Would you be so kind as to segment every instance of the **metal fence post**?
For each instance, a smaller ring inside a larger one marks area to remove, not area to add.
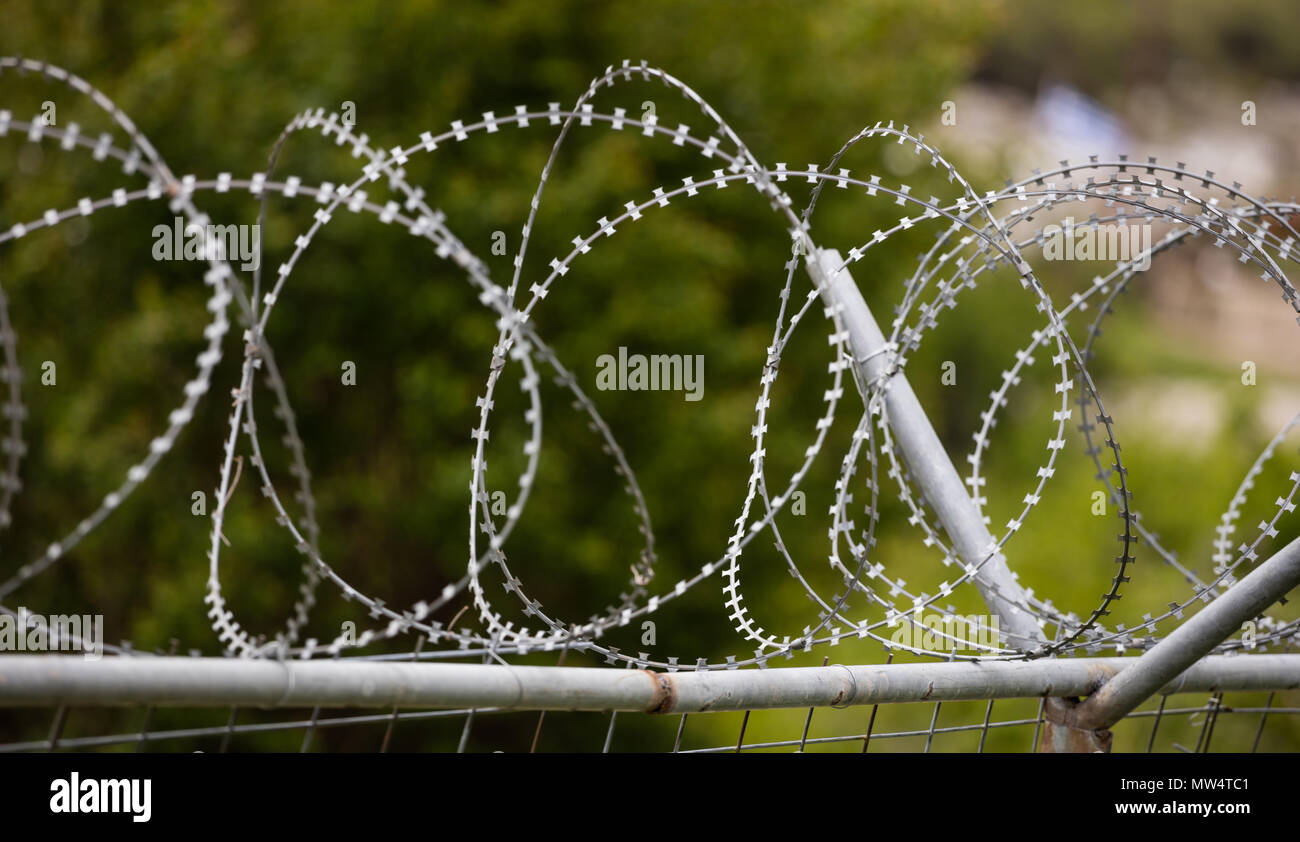
[[[1025,592],[1014,578],[1001,552],[985,560],[997,545],[904,373],[893,370],[892,350],[837,250],[821,249],[815,261],[808,261],[808,270],[829,306],[838,306],[850,343],[859,390],[883,378],[889,378],[884,399],[890,427],[903,456],[961,559],[969,565],[982,565],[972,579],[992,614],[996,615],[1010,643],[1031,652],[1047,641],[1035,618],[1018,605],[1025,603]],[[1072,700],[1053,698],[1046,701],[1047,726],[1041,745],[1044,751],[1109,751],[1109,733],[1077,732],[1069,723]]]
[[[1080,704],[1074,705],[1064,699],[1049,699],[1042,751],[1108,751],[1110,743],[1109,727],[1199,660],[1244,623],[1253,618],[1300,583],[1300,542],[1297,538]],[[979,564],[991,551],[995,542],[904,374],[892,370],[892,351],[837,250],[825,248],[808,267],[820,289],[829,306],[838,306],[849,339],[860,389],[882,378],[890,379],[884,397],[890,427],[909,466],[961,558],[968,564]],[[1046,641],[1034,618],[1015,603],[1024,601],[1024,591],[1014,579],[1004,557],[999,553],[985,563],[972,579],[988,606],[1021,648],[1029,649]]]
[[[954,548],[966,564],[977,565],[992,551],[996,543],[905,375],[892,370],[893,358],[884,336],[837,249],[822,249],[808,267],[829,306],[838,306],[849,340],[860,388],[883,378],[890,378],[884,397],[889,423],[899,447],[924,494],[953,542]],[[1013,577],[1004,557],[1000,552],[983,564],[973,581],[1010,640],[1021,649],[1034,649],[1046,640],[1034,617],[1015,603],[1024,601],[1024,592]],[[825,279],[825,285],[819,283],[818,271]]]
[[[1254,618],[1292,589],[1300,585],[1300,537],[1283,548],[1140,657],[1129,667],[1094,693],[1072,713],[1073,727],[1091,730],[1109,728],[1165,684],[1198,661],[1245,623]]]

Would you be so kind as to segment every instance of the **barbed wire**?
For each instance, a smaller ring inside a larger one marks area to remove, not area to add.
[[[243,354],[222,452],[208,547],[207,616],[227,654],[249,658],[334,657],[404,635],[489,659],[558,649],[591,652],[613,664],[677,671],[766,666],[771,659],[851,639],[872,639],[889,650],[948,660],[1019,659],[1085,652],[1147,650],[1161,638],[1156,627],[1227,590],[1296,509],[1300,472],[1250,541],[1231,546],[1249,494],[1300,416],[1290,419],[1252,464],[1219,521],[1209,582],[1197,576],[1145,526],[1133,500],[1115,425],[1089,369],[1103,325],[1143,264],[1190,240],[1206,237],[1253,265],[1299,315],[1300,299],[1280,264],[1295,260],[1297,204],[1258,198],[1186,165],[1090,156],[980,194],[923,136],[889,122],[863,128],[820,167],[764,166],[712,106],[685,83],[644,63],[607,68],[568,109],[557,103],[451,123],[451,129],[384,151],[334,112],[311,109],[296,115],[277,138],[267,167],[248,178],[177,176],[142,132],[106,95],[69,71],[27,58],[0,58],[0,69],[63,84],[91,99],[126,137],[83,135],[75,122],[62,129],[0,111],[0,137],[13,133],[120,164],[123,175],[144,181],[1,230],[0,245],[102,211],[165,199],[193,231],[212,222],[196,203],[205,194],[244,193],[261,200],[261,224],[271,195],[315,201],[313,220],[263,289],[260,249],[249,287],[216,243],[204,242],[209,319],[194,373],[162,433],[92,513],[0,584],[0,602],[62,559],[129,498],[175,444],[211,385],[235,303]],[[435,596],[395,609],[346,579],[324,558],[305,449],[267,331],[300,260],[342,208],[405,229],[461,269],[497,322],[473,431],[466,573]],[[724,551],[673,585],[653,591],[657,558],[649,505],[625,454],[594,402],[537,331],[532,317],[578,261],[626,228],[674,202],[734,186],[753,188],[785,226],[792,245],[756,400],[747,491]],[[1025,373],[1046,353],[1055,371],[1052,431],[1019,510],[979,558],[965,558],[949,544],[893,435],[886,394],[946,311],[958,308],[958,295],[1009,267],[1044,320],[1017,351],[981,415],[965,481],[986,525],[985,467],[994,428]],[[623,484],[644,541],[629,558],[630,580],[614,605],[580,622],[558,617],[528,591],[502,550],[523,515],[536,479],[542,444],[541,366],[567,390]],[[1022,529],[1055,474],[1070,424],[1077,430],[1122,524],[1112,583],[1092,606],[1066,611],[1030,590],[1002,588],[980,575]],[[504,287],[407,179],[405,167],[414,157],[511,128],[557,127]],[[532,232],[554,164],[572,129],[598,126],[692,149],[709,162],[709,172],[628,202],[547,263],[547,274],[520,299]],[[267,638],[244,628],[223,591],[221,563],[226,511],[246,471],[303,558],[299,593],[281,630]],[[839,306],[828,295],[829,278],[861,261],[888,239],[932,221],[943,227],[905,284],[873,379],[862,377]],[[1168,232],[1058,307],[1024,255],[1046,247],[1045,228],[1035,218],[1074,203],[1101,202],[1115,213],[1059,224],[1067,232],[1135,222],[1167,224]],[[769,408],[785,348],[818,299],[829,325],[828,387],[801,462],[783,482],[770,482],[767,472]],[[783,540],[775,519],[801,488],[828,438],[842,400],[847,369],[864,403],[835,484],[827,560],[844,585],[829,597],[813,585]],[[604,633],[656,612],[717,574],[732,627],[754,652],[713,660],[629,654],[599,642]],[[754,538],[770,530],[779,558],[817,609],[817,617],[795,633],[765,629],[741,587],[742,557]],[[974,655],[898,642],[890,631],[905,623],[944,642],[957,634],[922,621],[927,614],[965,623],[969,619],[942,602],[969,583],[1013,614],[1024,612],[1044,634],[1040,640],[1002,630],[999,644],[962,640]],[[813,216],[826,186],[895,203],[907,214],[848,251],[836,272],[823,268],[812,232]],[[486,450],[499,383],[511,362],[520,365],[527,431],[515,494],[498,523],[487,478]],[[888,572],[875,548],[882,507],[882,467],[926,547],[954,574],[929,593]],[[858,178],[838,164],[858,144],[891,142],[909,148],[956,185],[956,198],[919,198],[906,183],[891,187],[877,175]],[[1131,578],[1139,541],[1186,580],[1192,591],[1132,628],[1104,623]],[[9,422],[0,474],[0,529],[9,524],[24,449],[21,377],[6,299],[0,290],[0,376],[8,385],[2,409]],[[661,126],[653,113],[636,117],[620,106],[597,111],[597,96],[633,81],[661,83],[699,111],[708,130]],[[312,184],[275,173],[280,152],[296,140],[330,140],[364,162],[348,182]],[[296,517],[267,469],[253,398],[258,377],[270,388],[295,484]],[[301,640],[324,581],[378,622],[359,634]],[[1300,624],[1262,616],[1254,639],[1226,639],[1215,652],[1263,649],[1295,640]],[[537,628],[516,627],[487,595],[483,577],[490,570]],[[475,609],[479,630],[434,618],[466,593]],[[1071,337],[1066,320],[1095,308],[1082,347]],[[801,212],[782,185],[793,178],[814,186]],[[866,488],[865,527],[854,523],[849,509],[858,481]],[[813,281],[801,302],[795,297],[795,275],[802,265]],[[382,181],[393,199],[372,198],[364,187]],[[858,600],[871,614],[849,609]]]

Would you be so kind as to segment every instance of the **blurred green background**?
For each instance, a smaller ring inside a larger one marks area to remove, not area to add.
[[[1152,148],[1231,178],[1246,167],[1255,195],[1291,195],[1300,75],[1300,10],[1288,2],[1097,4],[894,2],[690,2],[84,3],[8,0],[0,11],[0,51],[50,61],[82,76],[119,103],[179,176],[260,171],[282,126],[304,109],[355,104],[358,129],[386,149],[488,112],[572,102],[607,65],[644,59],[693,86],[763,161],[821,165],[862,126],[889,119],[924,132],[980,192],[1068,156],[1045,99],[1054,88],[1084,96],[1098,114],[1084,135],[1133,141],[1135,157]],[[366,215],[340,213],[298,265],[267,331],[286,379],[314,480],[324,557],[358,588],[397,606],[432,597],[465,571],[469,437],[497,330],[464,277],[423,243]],[[790,246],[782,222],[751,189],[713,191],[650,214],[581,258],[537,310],[534,322],[608,420],[649,502],[659,560],[655,593],[721,555],[744,496],[754,404]],[[20,342],[29,451],[4,550],[6,576],[70,530],[144,453],[192,374],[207,293],[196,265],[152,261],[152,227],[172,219],[164,204],[142,202],[25,237],[0,249],[0,276]],[[1137,508],[1186,565],[1207,575],[1216,523],[1254,457],[1300,403],[1293,315],[1272,291],[1187,246],[1133,286],[1100,342],[1094,375],[1115,416]],[[203,611],[209,520],[190,514],[194,491],[214,492],[239,348],[228,336],[225,359],[195,420],[149,481],[84,544],[9,600],[41,613],[103,613],[109,637],[149,650],[220,652]],[[636,519],[607,458],[562,389],[545,379],[544,444],[535,493],[507,550],[514,572],[554,616],[578,622],[615,601],[641,551]],[[574,128],[550,178],[523,273],[523,288],[626,202],[712,171],[695,153],[633,134]],[[960,467],[1000,373],[1040,323],[1032,300],[998,273],[943,317],[908,372]],[[503,283],[554,131],[538,122],[413,158],[407,173]],[[1112,576],[1117,520],[1092,515],[1093,469],[1076,434],[1044,499],[1007,551],[1023,583],[1078,613],[1090,612]],[[247,476],[229,511],[221,581],[238,620],[257,634],[277,632],[297,592],[299,557]],[[86,155],[11,133],[0,144],[0,228],[143,182]],[[774,493],[801,461],[828,386],[826,324],[815,307],[785,353],[769,419],[768,482]],[[1042,361],[1028,374],[993,437],[986,490],[995,528],[1017,513],[1052,431],[1052,377]],[[653,647],[637,625],[616,631],[607,643],[685,661],[751,652],[730,627],[716,578],[658,614]],[[808,515],[781,517],[782,537],[812,581],[831,593],[825,536],[838,468],[861,406],[850,390],[806,483]],[[595,359],[624,345],[634,352],[704,355],[705,399],[687,403],[678,392],[596,392]],[[751,615],[766,629],[796,635],[817,616],[766,538],[746,552],[742,578]],[[898,218],[900,208],[854,191],[826,191],[812,229],[818,244],[848,250]],[[873,309],[886,315],[938,228],[918,227],[874,250],[854,273]],[[55,101],[58,123],[97,133],[112,128],[91,102],[35,75],[4,74],[0,104],[22,119]],[[894,574],[927,591],[951,576],[921,544],[900,503],[885,499],[877,553]],[[513,498],[525,430],[515,365],[498,388],[488,480]],[[958,196],[941,174],[881,142],[858,145],[840,165],[912,185],[914,195]],[[1181,577],[1139,546],[1134,579],[1110,621],[1130,624],[1189,592]],[[277,173],[342,184],[360,172],[349,150],[302,132],[281,153]],[[661,124],[705,128],[698,110],[659,83],[634,82],[600,93],[596,108],[641,112],[652,101]],[[272,197],[263,240],[270,273],[310,223],[315,201]],[[608,718],[578,714],[548,718],[540,749],[600,750]],[[1293,436],[1259,480],[1237,537],[1251,535],[1299,462]],[[533,714],[480,719],[470,749],[527,750],[536,720]],[[678,722],[621,716],[615,749],[670,749]],[[460,734],[461,720],[399,724],[393,748],[451,750]],[[324,640],[367,618],[325,584],[308,633]],[[68,736],[138,730],[142,711],[73,713]],[[312,749],[378,749],[383,724],[319,730]],[[734,742],[739,717],[696,717],[683,731],[683,748]],[[196,198],[217,223],[255,223],[259,207],[247,194]],[[798,738],[805,711],[754,715],[745,741]],[[271,470],[283,492],[290,480],[267,390],[257,400]],[[1259,717],[1221,716],[1211,749],[1249,749]],[[935,709],[914,704],[880,710],[877,731],[926,730]],[[817,713],[810,737],[863,732],[869,710]],[[1096,269],[1035,263],[1054,296],[1081,289]],[[788,663],[882,662],[880,646],[844,644]],[[0,713],[4,740],[42,737],[49,711]],[[1205,718],[1170,717],[1156,748],[1194,747]],[[227,711],[155,711],[151,728],[225,724]],[[1270,717],[1261,749],[1300,749],[1300,724]],[[239,736],[232,748],[297,750],[302,731]],[[986,749],[1025,751],[1033,738],[1031,725],[992,730]],[[944,705],[938,727],[981,721],[985,705]],[[1116,749],[1145,749],[1150,719],[1120,725]],[[993,719],[1033,719],[1036,702],[998,703]],[[935,750],[974,750],[977,732],[936,737]],[[161,742],[155,748],[215,750],[214,738]],[[898,737],[880,748],[920,750],[925,737]],[[1259,364],[1258,387],[1239,382],[1244,359]],[[1258,125],[1241,125],[1241,101],[1258,103]],[[40,385],[41,362],[57,363],[57,386]],[[939,384],[942,362],[957,363],[957,384]],[[495,231],[506,232],[508,256],[490,254]],[[344,360],[357,364],[356,386],[339,382]],[[953,598],[963,612],[981,609],[973,592]],[[1240,694],[1228,703],[1257,707],[1265,695]],[[956,104],[956,125],[940,122],[945,102]],[[489,577],[489,596],[507,606],[499,581]],[[787,184],[797,204],[808,187]]]

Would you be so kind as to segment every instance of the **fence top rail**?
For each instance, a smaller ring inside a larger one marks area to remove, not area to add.
[[[983,699],[1086,696],[1137,662],[1135,658],[1054,659],[1010,662],[860,665],[664,673],[610,668],[356,661],[274,661],[258,659],[151,657],[88,659],[76,656],[0,655],[0,707],[51,705],[117,705],[299,707],[490,707],[521,710],[611,710],[662,714]],[[1300,688],[1300,655],[1208,656],[1159,689],[1160,693],[1244,690],[1284,690]]]

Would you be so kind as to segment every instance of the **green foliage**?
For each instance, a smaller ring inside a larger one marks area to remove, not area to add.
[[[304,109],[355,103],[358,127],[385,149],[486,111],[573,101],[608,64],[645,59],[697,89],[764,161],[825,162],[854,132],[881,119],[924,126],[977,65],[987,42],[1017,28],[1006,5],[923,2],[690,3],[458,2],[125,4],[7,2],[0,48],[67,67],[103,90],[130,115],[179,176],[260,171],[284,123]],[[497,330],[462,275],[405,232],[341,212],[300,263],[268,328],[297,416],[318,498],[324,557],[359,589],[397,605],[434,595],[465,572],[469,438]],[[743,497],[755,397],[790,247],[783,225],[751,189],[738,185],[652,212],[579,260],[539,308],[534,321],[609,421],[649,501],[660,561],[656,592],[722,554]],[[150,260],[151,228],[172,218],[164,203],[139,203],[25,239],[0,251],[0,276],[19,335],[29,416],[25,487],[4,545],[9,572],[73,527],[143,454],[191,375],[206,312],[198,267]],[[35,609],[103,612],[110,635],[149,649],[180,645],[218,652],[203,611],[209,521],[189,513],[194,490],[212,497],[240,348],[231,334],[220,371],[195,421],[149,482],[69,557],[14,597]],[[579,622],[615,600],[642,545],[620,478],[562,389],[547,383],[542,467],[527,512],[506,552],[526,588],[556,616]],[[414,158],[407,171],[457,233],[504,282],[554,130],[536,123]],[[600,218],[705,169],[696,153],[599,128],[577,129],[554,167],[521,278],[524,290]],[[916,358],[913,379],[955,454],[964,454],[989,390],[1036,322],[1029,297],[1004,280],[970,295]],[[1016,546],[1016,568],[1061,604],[1089,608],[1110,576],[1112,527],[1087,513],[1095,480],[1076,449],[1077,475],[1059,481]],[[226,523],[221,582],[242,624],[274,634],[297,593],[299,557],[246,472]],[[781,492],[810,440],[829,378],[825,323],[814,306],[784,357],[770,422],[768,490]],[[11,135],[0,154],[0,211],[12,223],[137,180],[50,145],[39,151]],[[995,439],[989,483],[996,524],[1026,490],[1049,432],[1051,381],[1037,381]],[[623,345],[648,353],[702,354],[706,362],[705,400],[688,404],[679,393],[595,392],[594,359]],[[805,482],[809,515],[781,520],[784,541],[825,589],[825,514],[858,411],[851,388],[823,453]],[[656,657],[744,654],[710,582],[657,620]],[[769,542],[756,541],[747,555],[743,586],[764,627],[797,633],[812,617]],[[819,243],[849,249],[898,217],[891,204],[826,190],[813,225]],[[1140,458],[1142,499],[1156,505],[1189,482],[1229,488],[1259,447],[1222,447],[1213,465],[1180,474],[1178,458]],[[936,229],[892,239],[855,273],[873,307],[886,314]],[[516,365],[500,389],[491,442],[489,482],[513,498],[525,432]],[[350,152],[307,132],[289,140],[276,171],[342,184],[360,174]],[[22,116],[55,98],[60,119],[96,132],[110,128],[93,105],[39,79],[4,76],[5,106]],[[690,104],[656,83],[637,82],[601,93],[598,102],[637,113],[652,100],[663,125],[705,126]],[[924,557],[899,503],[885,501],[880,546],[891,565],[917,564],[916,582],[945,577],[933,554]],[[270,274],[310,223],[314,201],[273,197],[263,239]],[[1164,507],[1179,546],[1202,546],[1228,492]],[[270,468],[282,491],[290,481],[268,390],[256,395]],[[326,585],[310,631],[329,640],[344,620],[367,620]],[[196,202],[219,222],[256,222],[257,202],[205,193]],[[1151,565],[1132,602],[1159,606],[1180,580]],[[856,172],[886,172],[882,145],[862,145],[842,161]],[[556,747],[591,748],[592,723],[555,724]],[[906,177],[918,194],[954,195],[925,165]],[[528,727],[483,723],[477,738],[515,740]],[[337,748],[373,747],[344,730],[318,738]],[[959,359],[959,386],[938,387],[939,363]],[[58,386],[39,387],[40,361],[58,362]],[[641,649],[639,626],[611,638],[624,651]],[[877,660],[873,648],[844,646],[835,659]],[[489,256],[493,231],[506,232],[508,256]],[[340,384],[342,361],[357,363],[357,386]],[[977,190],[999,183],[1008,173],[974,173]],[[299,734],[249,744],[294,749]],[[653,724],[626,722],[626,735],[657,735]],[[446,748],[454,738],[429,729],[425,745]],[[670,734],[632,747],[665,748]],[[710,724],[725,742],[735,723]]]

